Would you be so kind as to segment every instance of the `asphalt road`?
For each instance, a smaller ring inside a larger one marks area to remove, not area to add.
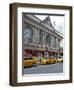
[[[63,71],[63,63],[55,63],[57,64],[44,65],[39,65],[35,67],[25,68],[24,70],[24,74],[41,74],[46,73],[44,74],[49,73],[62,73]]]

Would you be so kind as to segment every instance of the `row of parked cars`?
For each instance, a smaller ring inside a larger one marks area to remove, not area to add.
[[[45,65],[50,64],[54,64],[60,62],[58,63],[62,63],[63,62],[63,58],[62,57],[56,58],[51,58],[45,59],[47,58],[43,58],[40,60],[39,61],[37,57],[32,57],[34,58],[26,58],[24,61],[24,67],[28,67],[37,66],[39,64]]]

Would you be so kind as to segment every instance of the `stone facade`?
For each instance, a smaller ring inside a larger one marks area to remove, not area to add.
[[[60,33],[56,31],[54,27],[52,25],[50,17],[48,16],[42,21],[34,15],[26,14],[23,13],[22,16],[22,27],[23,33],[24,39],[23,37],[24,43],[23,42],[24,46],[24,49],[30,52],[31,50],[31,53],[35,51],[36,52],[45,52],[47,46],[48,50],[48,52],[51,53],[58,53],[58,51],[60,47],[59,43],[60,45],[60,40],[64,39],[63,38],[61,34],[60,36]]]

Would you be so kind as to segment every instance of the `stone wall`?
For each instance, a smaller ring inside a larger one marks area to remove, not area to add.
[[[55,30],[53,33],[52,31],[52,35],[50,32],[51,30],[48,31],[48,29],[44,28],[40,25],[39,26],[36,22],[35,24],[35,21],[33,21],[28,18],[23,18],[23,33],[26,26],[27,28],[27,26],[31,27],[33,31],[33,36],[32,34],[33,39],[32,44],[35,46],[35,45],[41,48],[45,48],[45,45],[48,45],[49,51],[51,48],[51,50],[55,49],[53,50],[58,50],[59,48],[59,38],[58,40],[59,37],[55,34]],[[49,34],[51,38],[51,41],[50,46],[47,44],[50,42],[46,43],[47,41],[46,40],[47,34]],[[42,32],[41,36],[40,34],[40,29]],[[39,42],[40,40],[40,36],[42,40],[41,42]],[[28,43],[30,45],[28,46],[32,48],[30,44],[32,43]],[[25,42],[25,44],[26,44],[26,43]]]

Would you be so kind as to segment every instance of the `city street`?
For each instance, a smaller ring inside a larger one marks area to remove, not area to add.
[[[26,68],[24,70],[24,74],[36,74],[49,73],[62,73],[63,71],[63,63],[54,63],[56,64],[52,64],[48,65],[50,64],[46,65],[38,65],[34,67]]]

